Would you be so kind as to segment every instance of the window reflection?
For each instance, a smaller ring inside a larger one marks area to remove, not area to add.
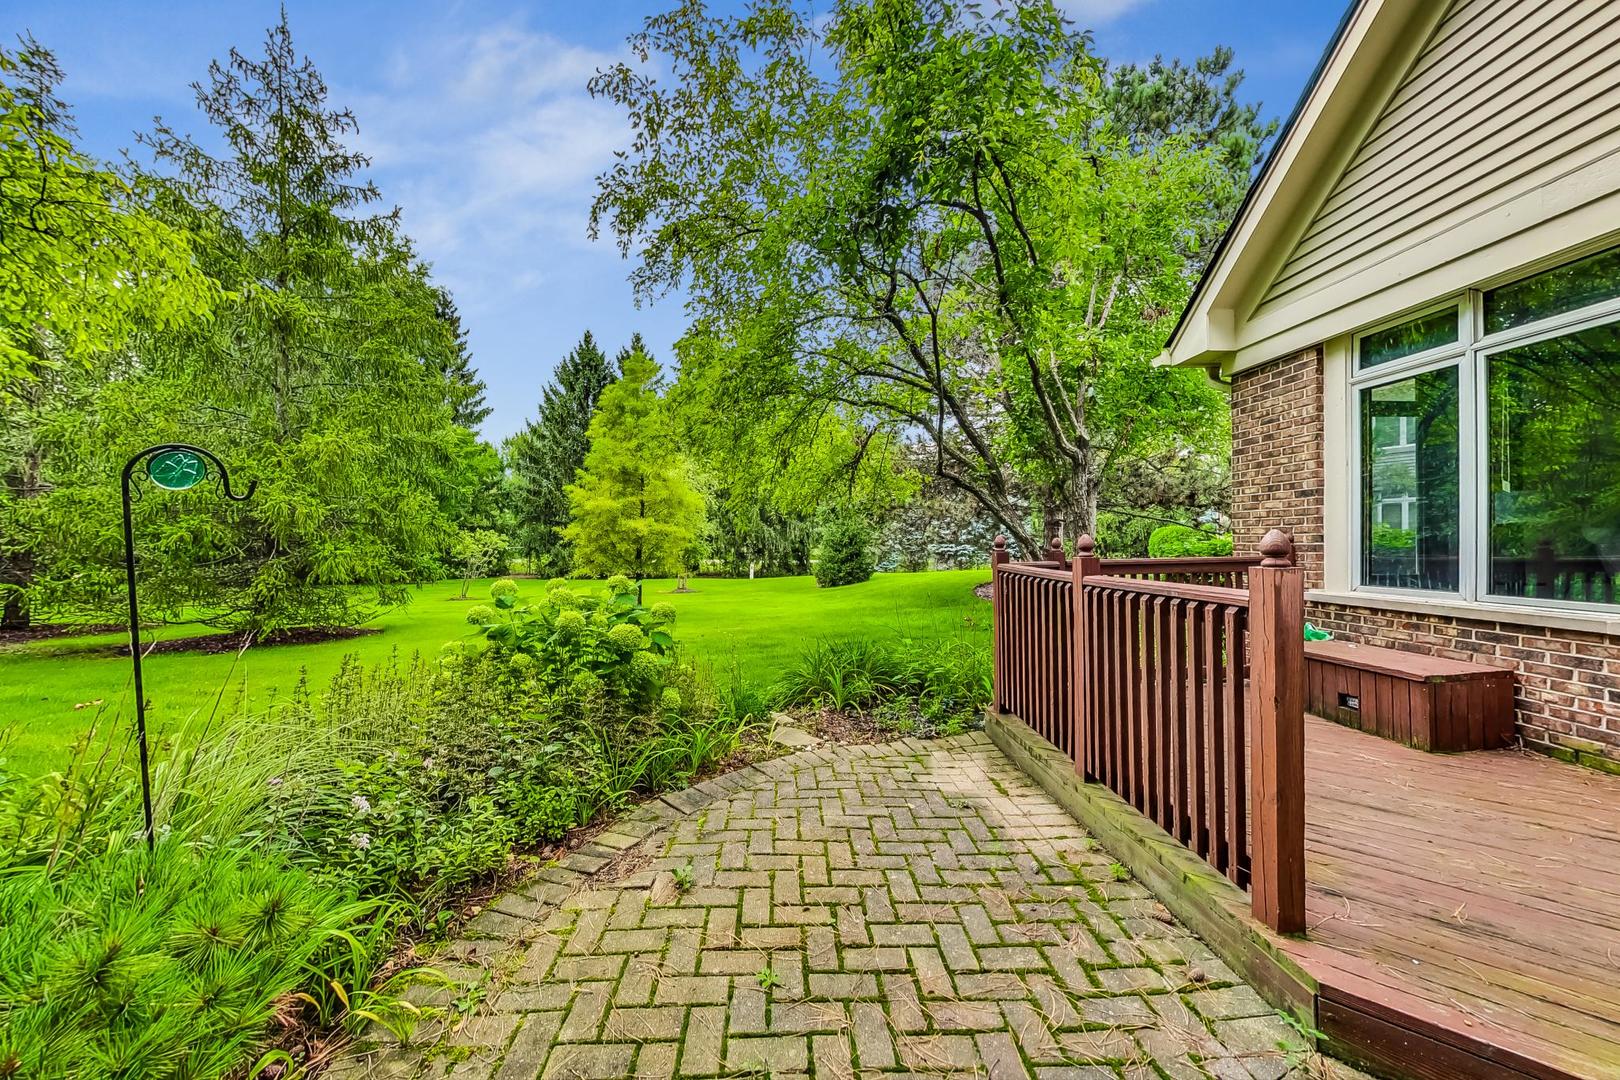
[[[1361,392],[1363,463],[1363,582],[1367,585],[1453,591],[1459,588],[1457,367],[1450,366]]]
[[[1502,596],[1613,604],[1617,601],[1617,576],[1620,572],[1620,358],[1620,322],[1508,349],[1489,358],[1487,372],[1489,418],[1491,591]]]

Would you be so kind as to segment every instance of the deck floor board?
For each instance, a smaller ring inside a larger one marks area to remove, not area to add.
[[[1403,1002],[1451,1030],[1580,1076],[1620,1076],[1620,779],[1530,754],[1504,750],[1437,756],[1311,717],[1307,733],[1307,860],[1309,940],[1292,949],[1325,987],[1343,984],[1347,993],[1399,1008]]]

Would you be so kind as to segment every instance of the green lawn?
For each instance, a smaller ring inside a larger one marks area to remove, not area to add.
[[[966,633],[988,640],[989,605],[973,596],[972,586],[988,580],[988,570],[879,575],[865,584],[823,590],[808,577],[743,580],[695,579],[693,593],[674,594],[672,581],[647,583],[645,601],[668,600],[678,608],[677,635],[683,646],[723,677],[734,663],[749,682],[767,683],[815,639],[848,637],[942,639]],[[376,663],[392,653],[435,655],[446,641],[470,636],[458,581],[421,587],[410,605],[380,614],[371,624],[379,634],[325,644],[251,649],[241,656],[167,652],[150,656],[144,665],[151,726],[159,733],[209,711],[217,699],[257,707],[287,693],[305,671],[314,686],[323,685],[347,652]],[[95,647],[122,642],[122,635],[101,635],[36,642],[0,650],[0,724],[10,735],[3,752],[9,772],[39,773],[57,766],[74,737],[89,725],[101,700],[108,716],[132,717],[128,658],[96,654]],[[199,627],[174,625],[155,632],[161,640],[199,633]],[[539,591],[543,582],[519,581],[525,595]],[[485,599],[487,582],[473,584],[472,599]]]

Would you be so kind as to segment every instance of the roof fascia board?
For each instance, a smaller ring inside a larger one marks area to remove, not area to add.
[[[1239,347],[1240,318],[1248,315],[1297,240],[1449,5],[1431,0],[1361,0],[1348,14],[1333,44],[1216,253],[1158,363],[1208,365],[1229,360]]]

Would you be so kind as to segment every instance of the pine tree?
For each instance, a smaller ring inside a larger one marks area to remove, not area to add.
[[[646,346],[644,340],[639,332],[633,332],[629,344],[621,348],[615,357],[614,364],[617,377],[622,377],[625,371],[626,361],[633,355],[640,354],[650,359],[654,359],[652,353]]]
[[[615,379],[604,354],[588,329],[578,344],[554,370],[552,382],[544,390],[538,417],[507,442],[507,457],[513,480],[511,501],[517,525],[519,547],[541,573],[566,574],[571,568],[570,546],[560,532],[569,521],[569,505],[565,490],[584,463],[589,445],[588,428],[604,391]]]
[[[623,573],[638,579],[680,572],[686,567],[702,526],[702,500],[689,479],[689,465],[679,452],[659,391],[662,379],[657,365],[641,350],[626,351],[622,360],[623,375],[606,390],[589,428],[590,447],[577,483],[566,488],[572,518],[563,533],[573,545],[577,566],[595,575]]]
[[[263,58],[232,51],[196,88],[198,105],[219,136],[201,143],[161,122],[144,139],[164,173],[149,175],[156,210],[198,234],[198,265],[228,293],[212,321],[193,332],[160,333],[140,342],[141,372],[126,385],[109,387],[98,407],[115,450],[166,439],[198,443],[220,453],[238,482],[259,481],[252,501],[226,508],[210,493],[142,502],[137,509],[145,588],[154,611],[193,610],[215,625],[262,634],[290,627],[351,625],[370,614],[359,584],[373,586],[376,602],[392,605],[409,599],[405,586],[430,574],[452,534],[442,508],[452,486],[457,435],[443,368],[431,360],[454,352],[436,290],[399,227],[398,210],[378,211],[379,191],[364,175],[370,160],[344,144],[358,129],[353,114],[328,104],[326,83],[308,59],[297,55],[284,13],[268,33]]]
[[[472,365],[467,332],[464,328],[454,300],[448,290],[439,289],[436,316],[445,325],[446,353],[438,365],[445,379],[455,422],[462,427],[476,431],[493,411],[486,401],[487,387]]]

